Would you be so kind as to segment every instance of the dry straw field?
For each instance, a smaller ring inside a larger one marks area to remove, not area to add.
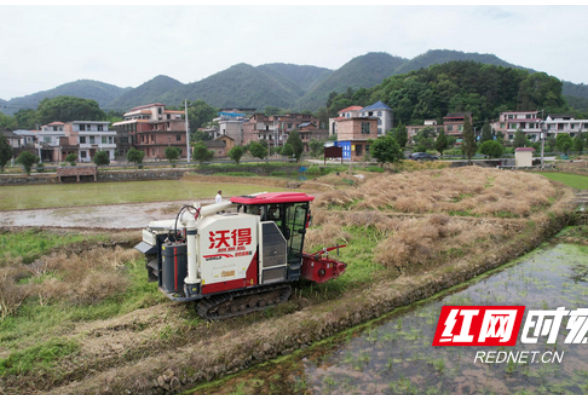
[[[347,243],[350,250],[345,255],[352,258],[351,267],[361,268],[363,264],[373,264],[409,274],[471,253],[481,253],[507,239],[523,229],[531,215],[540,211],[554,202],[558,194],[556,189],[550,181],[540,176],[527,173],[473,167],[453,169],[427,170],[388,175],[372,175],[359,185],[330,191],[318,197],[314,205],[314,227],[307,235],[307,244],[313,248],[322,244]],[[360,247],[371,247],[371,253],[360,260],[353,260]]]

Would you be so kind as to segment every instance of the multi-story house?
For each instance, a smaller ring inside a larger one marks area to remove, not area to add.
[[[581,132],[588,132],[588,119],[576,120],[574,114],[549,114],[545,121],[545,126],[547,133],[547,137],[556,137],[560,133],[568,133],[572,138]]]
[[[120,147],[119,153],[125,157],[129,149],[132,147],[145,152],[145,157],[153,159],[161,159],[165,158],[164,152],[166,147],[171,146],[178,147],[181,151],[181,157],[187,157],[186,142],[185,111],[166,110],[164,104],[157,103],[136,107],[124,114],[125,120],[113,124],[118,141],[116,144]]]
[[[319,129],[314,122],[306,122],[298,125],[298,131],[304,147],[304,151],[308,152],[310,149],[309,143],[312,140],[326,141],[330,135],[326,129]]]
[[[56,121],[46,125],[43,125],[37,133],[38,140],[36,146],[37,151],[40,151],[40,157],[43,162],[61,162],[64,160],[61,156],[60,143],[60,139],[65,137],[64,129],[65,123]]]
[[[338,132],[337,125],[338,121],[348,118],[360,117],[360,111],[365,107],[354,105],[343,109],[338,112],[338,116],[333,118],[329,118],[329,135],[336,135]]]
[[[382,136],[392,129],[393,125],[393,110],[388,106],[381,101],[375,103],[364,108],[359,111],[359,116],[364,117],[374,117],[378,118],[377,125],[378,136]]]
[[[239,146],[243,145],[244,141],[244,137],[243,124],[248,120],[245,113],[244,113],[239,110],[228,110],[219,112],[219,116],[212,121],[218,123],[218,128],[214,133],[213,138],[216,139],[222,136],[228,136],[234,140],[236,145]]]
[[[378,117],[359,117],[354,117],[341,119],[337,121],[337,141],[335,141],[335,146],[342,147],[343,159],[353,161],[359,161],[367,154],[369,154],[369,140],[376,140],[378,137]]]
[[[471,124],[472,120],[472,116],[471,112],[453,112],[455,113],[450,113],[445,117],[443,118],[443,122],[445,134],[453,136],[457,139],[463,139],[463,126],[466,118],[469,118]]]
[[[284,115],[266,116],[262,113],[256,113],[247,121],[243,123],[243,144],[247,144],[252,141],[258,141],[265,140],[271,146],[281,146],[286,143],[290,131],[297,129],[302,124],[309,122],[313,123],[318,127],[320,123],[318,119],[309,114],[292,113]]]
[[[13,149],[17,149],[21,147],[22,145],[22,138],[14,132],[6,128],[4,129],[3,129],[1,133],[3,134],[6,139],[8,143]]]
[[[500,114],[498,121],[492,123],[491,126],[495,131],[496,133],[501,132],[505,140],[513,141],[516,130],[521,130],[529,140],[534,142],[540,140],[541,126],[541,120],[538,116],[538,111],[508,111]]]
[[[110,160],[115,160],[116,146],[115,140],[116,132],[109,130],[109,121],[73,121],[65,124],[64,129],[66,138],[62,139],[61,148],[62,160],[69,154],[73,153],[78,155],[78,162],[91,162],[97,151],[106,151],[109,155]]]
[[[406,126],[408,139],[409,143],[414,143],[414,138],[418,133],[421,129],[428,128],[433,129],[437,136],[443,127],[443,125],[438,124],[436,119],[428,119],[423,121],[423,125],[410,125]]]

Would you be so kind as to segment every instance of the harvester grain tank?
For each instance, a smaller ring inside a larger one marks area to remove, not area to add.
[[[183,206],[174,220],[154,221],[143,231],[143,241],[135,248],[146,255],[146,267],[151,281],[157,281],[160,289],[171,300],[183,302],[197,301],[196,309],[201,317],[211,320],[245,314],[287,301],[292,291],[292,283],[304,279],[318,283],[322,283],[340,276],[345,270],[347,264],[328,258],[328,252],[342,246],[327,248],[313,254],[304,253],[304,238],[311,219],[310,202],[315,198],[304,193],[290,192],[277,192],[233,197],[228,201],[202,207],[198,204]]]

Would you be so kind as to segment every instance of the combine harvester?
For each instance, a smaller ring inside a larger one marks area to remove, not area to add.
[[[227,201],[202,207],[198,202],[192,206],[186,205],[179,210],[175,220],[153,221],[143,232],[143,241],[134,248],[145,254],[149,280],[158,282],[160,290],[171,300],[183,302],[199,300],[195,308],[202,318],[213,320],[237,316],[264,309],[287,301],[292,291],[291,284],[304,279],[318,283],[322,283],[340,276],[345,270],[346,264],[328,258],[328,252],[345,246],[326,248],[314,254],[303,253],[305,234],[311,220],[310,203],[314,198],[303,193],[289,192],[277,192],[234,197]],[[226,211],[237,208],[235,213]]]

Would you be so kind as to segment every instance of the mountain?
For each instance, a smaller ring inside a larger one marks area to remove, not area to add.
[[[103,108],[114,99],[124,93],[128,89],[124,89],[117,86],[98,81],[90,80],[78,80],[78,81],[67,83],[50,90],[38,92],[30,95],[14,98],[7,102],[7,114],[12,114],[20,109],[30,108],[35,109],[40,101],[46,98],[52,98],[63,95],[74,96],[94,100]]]
[[[166,93],[158,100],[168,104],[178,104],[185,99],[195,100],[200,99],[215,107],[245,107],[262,109],[269,105],[286,109],[292,105],[292,100],[300,97],[301,93],[299,88],[291,85],[291,82],[283,81],[278,76],[266,73],[261,69],[242,63],[215,74],[200,81],[188,84]]]
[[[452,61],[470,61],[536,72],[527,68],[511,64],[491,54],[468,53],[450,50],[431,50],[410,60],[384,53],[370,53],[354,58],[335,71],[314,66],[277,63],[260,65],[256,67],[246,64],[236,65],[196,82],[184,84],[172,78],[160,75],[135,88],[123,88],[91,80],[82,80],[64,84],[53,89],[1,102],[8,107],[1,110],[8,115],[22,108],[35,108],[43,98],[69,95],[96,100],[102,108],[125,111],[138,105],[160,102],[173,106],[182,103],[184,99],[195,100],[200,99],[215,107],[255,107],[261,111],[267,105],[293,110],[315,110],[325,105],[331,92],[343,93],[349,86],[353,89],[369,88],[379,84],[388,77]],[[569,102],[585,108],[583,99],[588,99],[588,85],[571,83],[563,81],[563,93]]]
[[[349,86],[353,89],[364,88],[368,88],[378,84],[385,78],[391,76],[395,70],[408,60],[385,53],[368,53],[353,59],[332,73],[305,94],[296,104],[298,109],[307,109],[314,110],[325,105],[329,95],[333,91],[340,92],[345,91]]]
[[[302,89],[303,94],[320,82],[333,72],[332,70],[314,66],[277,63],[272,64],[266,64],[256,67],[267,74],[284,81],[290,81],[292,85],[298,86]]]
[[[441,64],[453,61],[472,61],[480,63],[512,68],[523,69],[531,72],[535,72],[526,68],[511,64],[491,54],[468,53],[451,50],[429,50],[427,52],[407,61],[401,65],[394,71],[394,75],[407,73],[414,70],[418,70],[422,68],[426,68],[435,64]]]
[[[126,111],[139,105],[148,104],[155,102],[167,92],[183,87],[183,83],[167,76],[159,75],[154,78],[133,89],[126,91],[108,103],[104,108],[109,109]]]

